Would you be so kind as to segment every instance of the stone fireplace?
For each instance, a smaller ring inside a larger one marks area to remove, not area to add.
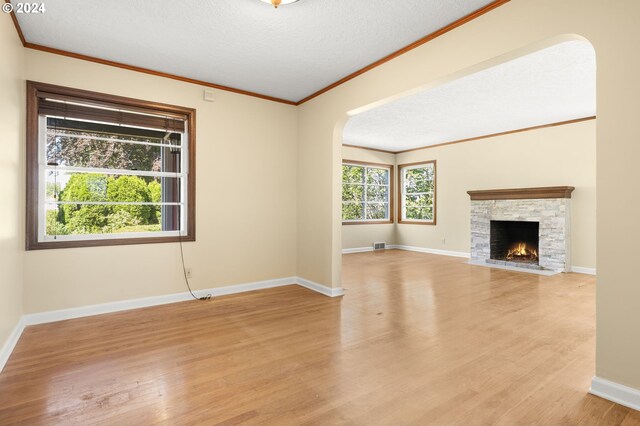
[[[564,186],[560,187],[530,188],[467,191],[471,198],[471,240],[470,257],[472,263],[495,265],[558,272],[569,272],[571,267],[570,245],[571,193],[575,188]]]

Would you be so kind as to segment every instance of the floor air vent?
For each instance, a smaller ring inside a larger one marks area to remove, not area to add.
[[[376,250],[384,250],[386,247],[386,243],[382,242],[374,242],[373,245],[373,249]]]

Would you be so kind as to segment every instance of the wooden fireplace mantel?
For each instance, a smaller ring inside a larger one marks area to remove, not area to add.
[[[520,188],[508,189],[478,190],[466,192],[470,195],[471,200],[494,200],[517,199],[539,199],[562,198],[571,198],[571,193],[576,188],[569,186],[557,186],[553,187]]]

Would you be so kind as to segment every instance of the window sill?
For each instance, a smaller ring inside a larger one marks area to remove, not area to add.
[[[394,224],[393,220],[383,220],[381,221],[344,221],[343,220],[342,225],[362,225],[381,224]]]
[[[63,249],[66,248],[84,248],[89,247],[112,246],[128,245],[149,244],[169,243],[178,242],[192,242],[196,240],[194,235],[188,235],[181,237],[174,236],[156,237],[121,238],[107,239],[83,240],[67,241],[51,241],[43,242],[27,241],[26,250]]]
[[[431,221],[427,221],[409,220],[399,220],[398,223],[399,224],[419,225],[436,225],[436,221],[435,220]]]

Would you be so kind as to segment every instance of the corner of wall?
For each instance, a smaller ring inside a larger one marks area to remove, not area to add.
[[[0,370],[2,369],[21,332],[21,321],[23,310],[24,273],[23,268],[24,250],[23,246],[24,212],[24,171],[25,99],[24,93],[25,79],[25,52],[9,14],[3,14],[0,18],[4,22],[0,26],[0,49],[3,53],[3,60],[0,65],[0,130],[3,136],[3,154],[0,160],[0,198],[5,206],[0,213],[0,280]]]

